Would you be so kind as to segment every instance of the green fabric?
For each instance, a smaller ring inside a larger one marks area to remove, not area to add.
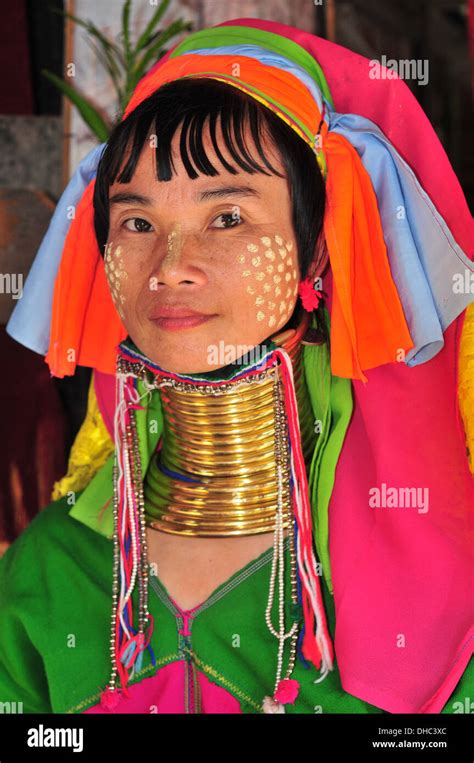
[[[317,439],[308,477],[309,492],[313,516],[313,532],[318,559],[322,566],[323,575],[330,592],[333,593],[329,548],[329,503],[334,485],[336,467],[353,411],[352,383],[350,379],[341,378],[332,375],[330,365],[330,351],[327,344],[316,346],[304,345],[304,361],[305,375],[315,420],[319,422],[321,431]],[[324,308],[328,334],[330,330],[330,319],[328,311]]]
[[[68,499],[62,498],[42,510],[0,559],[0,702],[23,702],[22,713],[43,713],[60,712],[89,694],[92,682],[108,680],[105,665],[111,609],[111,573],[113,561],[113,543],[70,517]],[[99,661],[103,663],[102,669],[95,673]]]
[[[259,713],[264,696],[272,695],[276,674],[278,641],[269,631],[265,620],[273,552],[272,547],[245,566],[217,588],[195,612],[188,644],[188,654],[192,655],[197,668],[201,670],[213,681],[234,694],[239,699],[243,713]],[[300,683],[299,695],[295,703],[286,707],[286,713],[380,713],[384,711],[347,693],[342,689],[337,666],[320,684],[314,684],[320,673],[308,662],[306,666],[298,659],[291,677]],[[174,610],[164,587],[156,577],[151,591],[159,590],[158,599],[167,609]],[[324,586],[323,592],[331,631],[334,638],[334,607],[332,598]],[[285,544],[285,590],[290,591],[289,537]],[[272,624],[278,627],[278,601],[274,600],[272,608]],[[286,624],[290,624],[291,603],[288,597],[285,604]],[[287,639],[282,664],[287,667],[290,647]]]
[[[42,510],[0,560],[0,706],[4,712],[79,713],[97,704],[100,693],[110,678],[110,657],[108,649],[110,627],[113,542],[72,518],[67,500],[63,498]],[[175,616],[163,585],[155,578],[150,578],[149,609],[155,620],[152,644],[158,668],[171,662],[188,658],[213,681],[238,698],[243,713],[258,713],[263,696],[272,693],[276,670],[277,642],[267,629],[264,617],[267,602],[272,553],[270,548],[229,578],[199,607],[188,638],[179,635],[180,621]],[[300,694],[295,704],[287,706],[287,713],[379,713],[384,711],[345,692],[342,688],[337,667],[319,684],[313,683],[318,674],[312,666],[308,669],[298,660],[293,675],[300,683]],[[442,711],[446,713],[465,712],[465,699],[474,695],[474,666],[472,660]],[[331,635],[334,640],[335,618],[333,599],[322,579],[322,589]],[[156,673],[146,650],[142,670],[130,683],[134,684]],[[273,601],[272,622],[277,625],[278,601]],[[286,563],[286,590],[289,590],[289,567]],[[288,619],[292,608],[286,600],[285,608]],[[288,663],[288,643],[285,648],[284,665]],[[135,612],[138,593],[136,588],[133,598]]]
[[[274,33],[252,27],[232,25],[201,30],[190,35],[171,52],[170,59],[200,48],[211,48],[223,46],[242,45],[256,45],[286,57],[306,71],[313,79],[320,89],[323,95],[334,108],[334,105],[327,82],[322,69],[315,58],[304,48],[292,40]]]

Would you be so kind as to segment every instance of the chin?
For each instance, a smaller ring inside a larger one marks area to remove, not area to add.
[[[205,359],[200,362],[198,360],[194,363],[190,362],[184,363],[181,361],[171,362],[165,363],[167,362],[156,363],[164,370],[172,373],[181,374],[204,374],[217,369],[221,366],[214,366],[207,364]]]
[[[171,373],[186,374],[195,374],[206,373],[220,366],[214,366],[208,363],[207,356],[205,352],[199,354],[191,357],[182,352],[174,352],[170,354],[166,353],[152,353],[154,354],[145,353],[150,360],[162,369]]]
[[[147,337],[145,341],[138,342],[132,338],[143,353],[154,363],[162,369],[171,373],[184,374],[204,374],[215,371],[237,361],[243,356],[249,363],[253,356],[254,348],[258,348],[260,343],[267,339],[245,342],[241,340],[237,343],[232,331],[230,339],[217,338],[213,335],[208,336],[195,333],[194,337],[183,335],[188,332],[176,332],[176,336],[171,339],[169,335],[153,338]]]

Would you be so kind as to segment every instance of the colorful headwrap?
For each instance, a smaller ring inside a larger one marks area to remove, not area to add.
[[[469,294],[460,295],[453,292],[453,275],[470,267],[470,262],[407,164],[375,124],[355,114],[339,114],[334,110],[327,82],[317,61],[303,48],[283,36],[244,27],[222,26],[191,34],[139,82],[125,112],[125,117],[163,84],[183,77],[209,77],[239,88],[274,111],[313,148],[326,179],[327,209],[323,226],[335,285],[331,319],[331,368],[334,375],[367,381],[363,371],[397,360],[404,351],[408,364],[427,361],[443,346],[442,332],[471,300]],[[125,338],[126,332],[112,301],[94,231],[92,201],[94,182],[91,178],[79,201],[67,235],[54,288],[47,361],[54,376],[73,374],[77,363],[113,374],[116,344]],[[93,160],[98,163],[101,151],[94,149]],[[8,328],[15,332],[15,319]]]
[[[301,30],[267,21],[239,19],[191,35],[156,64],[136,88],[125,115],[161,85],[181,77],[212,77],[247,92],[285,120],[312,148],[325,177],[328,205],[323,226],[332,269],[324,284],[331,316],[331,370],[334,376],[353,379],[354,411],[336,468],[328,469],[323,452],[319,471],[330,501],[325,520],[326,539],[319,533],[319,554],[326,559],[330,547],[332,586],[336,607],[335,649],[344,690],[391,712],[438,712],[450,695],[472,652],[472,617],[468,606],[472,582],[468,509],[474,493],[465,452],[465,440],[456,402],[458,350],[464,310],[474,299],[469,289],[454,289],[455,279],[472,277],[472,219],[458,181],[431,125],[405,84],[397,79],[370,79],[368,59]],[[72,374],[77,364],[94,367],[98,379],[113,381],[117,345],[127,335],[112,302],[93,228],[92,196],[95,172],[103,145],[87,156],[63,195],[7,329],[14,338],[46,356],[53,376]],[[430,492],[429,512],[422,515],[408,509],[370,508],[369,492],[382,483],[386,487],[422,485]],[[65,214],[67,207],[75,208],[75,218],[69,227]],[[336,409],[332,411],[331,435],[339,428]],[[406,646],[396,645],[401,633]]]

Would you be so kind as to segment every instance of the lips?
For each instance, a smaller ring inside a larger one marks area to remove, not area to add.
[[[206,314],[187,307],[178,305],[174,306],[163,306],[154,310],[150,317],[151,320],[155,320],[165,318],[177,318],[200,317],[205,317]]]
[[[150,317],[153,322],[162,329],[173,330],[192,328],[202,324],[214,318],[216,314],[206,314],[192,309],[188,307],[177,305],[172,305],[159,307],[155,309]]]

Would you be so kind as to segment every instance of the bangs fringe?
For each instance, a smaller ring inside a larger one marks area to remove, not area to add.
[[[206,153],[203,141],[204,126],[207,119],[212,146],[223,167],[231,174],[238,174],[238,170],[225,159],[218,144],[216,132],[217,122],[219,118],[225,145],[232,159],[239,168],[249,174],[257,173],[284,177],[269,161],[262,147],[262,106],[231,86],[219,87],[222,83],[196,78],[189,81],[179,81],[180,95],[183,107],[176,107],[176,97],[172,92],[176,87],[176,81],[164,85],[135,109],[124,122],[117,127],[103,156],[104,179],[110,185],[116,182],[127,183],[131,181],[146,140],[156,135],[156,158],[157,180],[169,181],[176,172],[171,155],[171,144],[177,129],[181,126],[179,145],[181,159],[189,178],[194,179],[200,175],[215,176],[220,173],[213,165]],[[247,124],[263,166],[253,158],[245,141],[244,134]],[[120,173],[120,168],[127,153],[128,158]],[[110,162],[107,156],[110,148]],[[272,114],[266,110],[270,119]]]

